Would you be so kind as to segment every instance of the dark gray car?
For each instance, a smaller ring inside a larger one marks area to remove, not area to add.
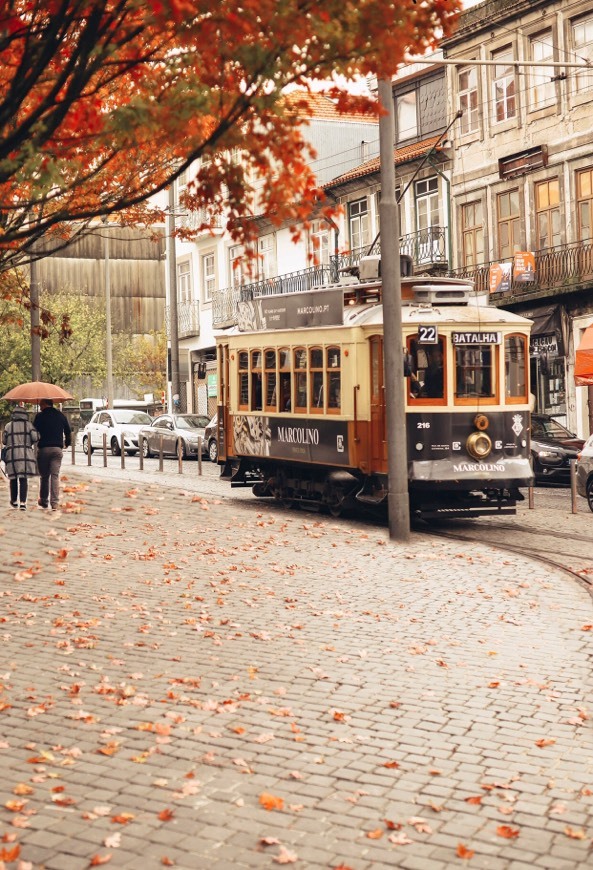
[[[142,440],[143,456],[148,457],[159,454],[162,445],[163,455],[177,455],[180,447],[184,458],[198,456],[198,444],[202,444],[202,455],[207,453],[205,434],[205,429],[209,421],[207,416],[192,414],[163,414],[152,421],[151,425],[140,429],[139,436]]]
[[[217,421],[217,414],[216,412],[209,422],[205,430],[206,452],[212,462],[216,462],[218,458]]]

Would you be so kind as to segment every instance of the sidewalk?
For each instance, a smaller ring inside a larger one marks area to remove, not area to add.
[[[269,512],[265,506],[192,491],[184,475],[171,487],[146,481],[127,484],[106,475],[71,468],[64,462],[63,513],[11,512],[7,496],[0,507],[0,857],[8,868],[70,870],[102,865],[133,870],[173,866],[186,870],[293,866],[304,868],[533,868],[590,867],[593,828],[593,706],[590,701],[593,607],[589,593],[567,577],[521,557],[504,557],[487,547],[438,541],[415,533],[407,546],[391,544],[386,529],[365,529],[308,514]]]

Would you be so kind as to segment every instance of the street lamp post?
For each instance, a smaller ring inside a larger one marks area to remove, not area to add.
[[[381,198],[380,207],[382,296],[384,331],[384,368],[388,479],[388,501],[390,538],[404,542],[409,539],[410,529],[405,413],[405,399],[403,387],[403,344],[401,322],[401,287],[398,215],[395,188],[395,171],[394,156],[395,134],[393,96],[391,80],[378,80],[378,93],[384,112],[379,121]]]
[[[111,410],[114,406],[113,363],[112,354],[112,336],[111,303],[110,268],[110,242],[108,222],[108,218],[106,214],[102,219],[104,227],[104,257],[105,279],[105,301],[106,323],[106,357],[107,379],[107,396],[108,406]]]

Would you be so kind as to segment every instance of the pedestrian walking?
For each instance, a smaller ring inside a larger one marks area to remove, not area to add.
[[[39,433],[38,463],[40,478],[40,487],[38,505],[45,510],[51,505],[52,510],[58,510],[60,494],[59,487],[59,477],[64,447],[69,447],[71,443],[71,428],[65,415],[53,405],[53,401],[49,399],[41,399],[39,403],[40,410],[34,419],[33,424]]]
[[[29,420],[27,412],[24,408],[18,406],[12,411],[11,418],[3,433],[3,443],[5,447],[5,472],[9,480],[10,496],[10,504],[15,509],[26,510],[27,506],[28,484],[28,478],[38,475],[37,464],[34,447],[39,438],[39,434]]]

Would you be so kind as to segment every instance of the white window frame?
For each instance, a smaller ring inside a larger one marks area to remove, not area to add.
[[[364,198],[352,201],[348,205],[349,233],[351,250],[356,251],[368,247],[370,243],[370,217],[368,200],[365,196]]]
[[[397,128],[396,134],[397,142],[416,137],[418,134],[418,124],[417,109],[416,90],[415,89],[406,93],[396,95],[396,106]]]
[[[243,245],[230,246],[229,253],[229,269],[230,279],[229,283],[231,287],[240,287],[243,283],[243,260],[245,252]]]
[[[276,240],[275,234],[269,234],[258,239],[258,272],[260,279],[265,280],[273,278],[277,276]]]
[[[503,49],[492,54],[492,60],[497,61],[493,69],[492,89],[493,125],[514,119],[517,115],[517,94],[514,52],[512,46],[508,46]],[[501,108],[501,117],[497,117]]]
[[[530,77],[531,81],[531,108],[536,109],[544,108],[553,105],[555,101],[555,86],[553,81],[554,71],[550,66],[531,67]],[[532,62],[553,62],[554,56],[553,30],[548,30],[530,38],[530,54]]]
[[[178,263],[177,266],[177,297],[179,303],[188,303],[192,301],[192,285],[191,260],[188,259]]]
[[[319,219],[311,221],[309,233],[309,245],[312,265],[328,265],[330,262],[330,228],[326,221]]]
[[[478,73],[477,67],[473,66],[468,66],[458,70],[458,89],[459,107],[463,114],[460,120],[460,129],[462,136],[475,132],[479,129]],[[467,81],[462,80],[467,77]]]
[[[593,15],[587,15],[574,20],[571,24],[572,48],[575,56],[574,60],[578,61],[583,58],[593,62]],[[571,71],[574,75],[574,93],[581,93],[590,89],[593,87],[593,72],[587,70],[583,71],[575,69]]]
[[[211,302],[213,293],[216,288],[216,269],[215,256],[214,251],[201,255],[203,291],[204,302]]]

